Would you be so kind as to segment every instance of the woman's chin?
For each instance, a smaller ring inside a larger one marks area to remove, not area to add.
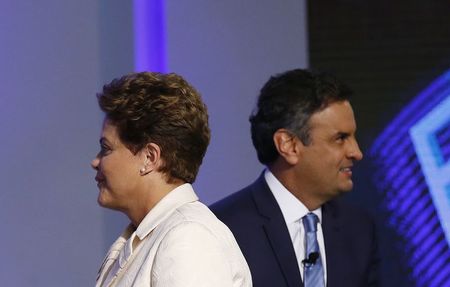
[[[110,208],[108,202],[106,192],[101,189],[100,189],[97,200],[97,203],[101,206],[106,208]]]

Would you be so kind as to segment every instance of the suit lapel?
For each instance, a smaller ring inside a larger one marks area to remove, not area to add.
[[[264,218],[264,222],[263,227],[268,240],[276,257],[281,270],[287,282],[288,286],[294,287],[303,286],[301,279],[299,268],[295,253],[287,227],[280,209],[276,201],[265,180],[262,174],[253,185],[252,195],[259,212]]]
[[[343,258],[340,256],[345,256],[345,254],[339,254],[343,249],[341,245],[343,240],[340,240],[340,232],[341,226],[339,218],[339,211],[336,202],[332,201],[323,205],[322,210],[322,222],[324,241],[326,253],[327,277],[327,287],[331,287],[338,286],[334,284],[341,282],[340,277],[339,268],[342,268],[339,258]]]

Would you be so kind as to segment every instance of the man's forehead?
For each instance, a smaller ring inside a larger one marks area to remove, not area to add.
[[[337,102],[329,104],[327,107],[313,114],[310,119],[308,123],[311,129],[319,129],[321,128],[336,132],[336,133],[343,132],[349,133],[356,131],[356,123],[354,117],[353,111],[349,102],[347,100],[342,102]]]

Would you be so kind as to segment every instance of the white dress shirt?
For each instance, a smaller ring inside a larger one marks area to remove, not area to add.
[[[306,246],[304,226],[301,219],[310,212],[305,205],[283,186],[279,180],[273,175],[270,170],[266,169],[264,175],[266,181],[280,208],[287,226],[295,252],[302,279],[304,278],[304,270],[302,262],[305,258],[305,244]],[[317,215],[319,220],[317,228],[317,238],[319,246],[322,263],[324,270],[324,279],[326,284],[327,275],[326,274],[326,257],[323,233],[321,224],[322,220],[322,210],[321,208],[311,211]]]
[[[103,286],[190,287],[252,287],[250,271],[246,262],[231,232],[204,204],[200,203],[190,184],[185,184],[176,188],[163,198],[145,217],[135,231],[131,224],[111,247],[99,271],[96,284],[97,287]]]

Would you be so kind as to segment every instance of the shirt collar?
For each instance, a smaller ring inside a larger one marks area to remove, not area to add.
[[[191,184],[185,183],[170,192],[153,207],[150,211],[144,218],[139,225],[136,230],[136,234],[141,241],[157,226],[164,220],[171,215],[174,210],[183,205],[187,203],[198,201],[198,198],[193,189]]]
[[[280,208],[284,218],[287,224],[293,223],[303,218],[306,214],[310,212],[305,205],[288,190],[286,188],[275,176],[269,169],[266,169],[264,173],[264,177]],[[318,209],[311,211],[317,215],[319,219],[320,223],[322,219],[322,212],[320,206]]]

